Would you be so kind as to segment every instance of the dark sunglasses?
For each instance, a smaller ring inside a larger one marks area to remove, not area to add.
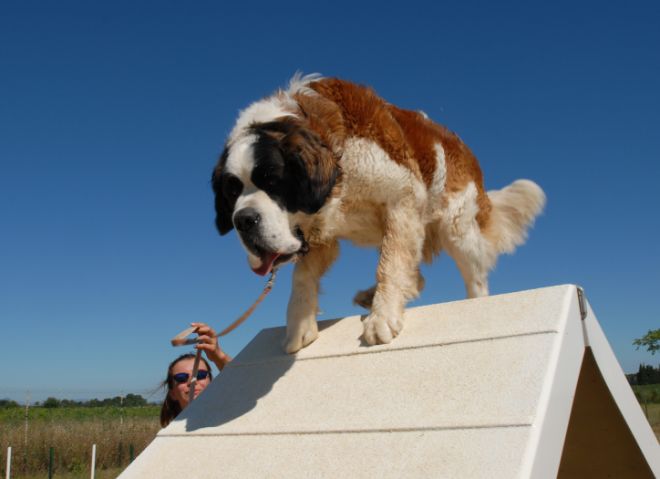
[[[190,373],[178,373],[171,376],[174,381],[179,384],[186,383],[190,377]],[[199,370],[196,375],[197,380],[202,380],[206,379],[209,375],[209,370]]]

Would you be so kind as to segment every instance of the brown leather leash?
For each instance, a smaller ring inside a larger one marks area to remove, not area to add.
[[[199,369],[199,365],[201,357],[201,350],[198,350],[196,354],[195,359],[193,365],[193,369],[190,382],[189,389],[189,395],[188,399],[189,403],[194,400],[194,396],[197,379],[197,374]]]
[[[231,324],[215,336],[217,337],[221,337],[230,333],[246,320],[253,312],[258,305],[259,305],[272,289],[276,274],[276,269],[273,269],[269,278],[262,292],[255,302],[237,319]],[[189,327],[184,330],[171,339],[171,343],[173,347],[195,344],[199,342],[197,338],[188,338],[196,329],[196,327]]]

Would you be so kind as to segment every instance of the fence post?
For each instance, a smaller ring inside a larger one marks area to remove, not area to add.
[[[26,397],[24,419],[24,442],[23,465],[23,473],[27,476],[28,464],[28,442],[29,420],[29,410],[31,395],[28,390]]]
[[[91,471],[91,479],[94,479],[95,475],[95,470],[96,450],[96,444],[93,444],[92,452]]]
[[[7,452],[6,479],[10,479],[11,477],[11,459],[12,447],[8,445]]]
[[[48,475],[48,479],[52,479],[53,473],[54,452],[54,447],[50,447],[49,450],[49,458]]]

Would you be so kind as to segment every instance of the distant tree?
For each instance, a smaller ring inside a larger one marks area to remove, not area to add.
[[[0,408],[7,408],[18,407],[19,405],[17,402],[9,399],[0,399]]]
[[[57,399],[53,397],[49,397],[43,402],[42,407],[47,408],[56,408],[60,406],[60,401]]]
[[[63,408],[74,407],[135,407],[145,406],[149,403],[141,395],[135,394],[129,394],[124,397],[116,396],[111,398],[97,399],[97,398],[84,401],[78,401],[67,399],[59,399],[52,397],[47,398],[43,403],[35,403],[34,406],[41,406],[47,408],[52,408],[61,407]],[[20,406],[15,402],[3,398],[0,402],[0,408],[7,407]]]
[[[660,350],[660,329],[655,330],[649,330],[647,334],[641,338],[636,339],[632,342],[636,347],[637,351],[641,347],[645,348],[654,355],[656,351]]]
[[[640,364],[638,369],[637,376],[637,384],[640,385],[644,385],[648,384],[649,376],[649,366],[648,366],[644,364]]]
[[[132,407],[147,406],[147,401],[140,395],[132,394],[128,393],[124,399],[123,405],[127,407]]]
[[[640,364],[637,375],[637,383],[635,384],[641,385],[656,384],[660,384],[660,365],[656,368],[650,365]]]

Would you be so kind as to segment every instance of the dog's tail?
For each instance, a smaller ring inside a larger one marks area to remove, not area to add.
[[[545,194],[537,184],[529,180],[521,179],[500,190],[489,191],[488,196],[492,204],[491,217],[485,235],[497,253],[512,253],[516,247],[524,243],[527,237],[527,231],[532,225],[535,219],[543,210],[546,200]]]

